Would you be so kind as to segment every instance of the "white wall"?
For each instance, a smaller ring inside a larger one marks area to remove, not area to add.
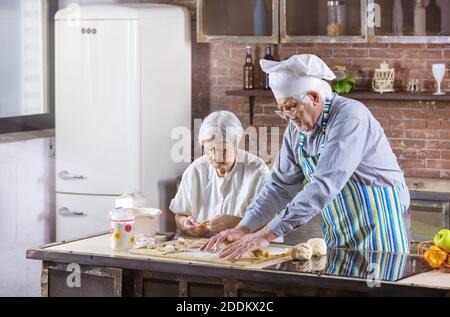
[[[26,260],[26,251],[29,247],[41,245],[52,241],[54,236],[54,158],[50,150],[51,138],[44,138],[17,142],[0,144],[0,296],[40,296],[41,261]]]

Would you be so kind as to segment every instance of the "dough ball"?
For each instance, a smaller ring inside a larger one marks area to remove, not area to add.
[[[312,271],[321,271],[325,270],[327,262],[327,257],[325,256],[321,256],[323,257],[316,257],[312,258],[311,262],[312,266]]]
[[[171,253],[175,251],[175,246],[171,245],[167,245],[165,248],[165,252],[167,253]]]
[[[304,261],[297,263],[296,269],[300,272],[302,272],[309,273],[313,271],[312,261],[310,260],[308,261]]]
[[[313,249],[311,245],[307,243],[303,243],[296,246],[291,249],[291,256],[293,259],[300,260],[308,260],[312,258]]]
[[[311,245],[313,250],[312,253],[313,256],[323,256],[327,254],[327,248],[325,240],[324,240],[320,238],[315,238],[307,241],[307,244]]]

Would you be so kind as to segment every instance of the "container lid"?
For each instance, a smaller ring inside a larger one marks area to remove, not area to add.
[[[134,221],[135,219],[135,217],[133,213],[129,211],[125,210],[114,210],[116,211],[111,211],[110,214],[111,221],[117,222],[121,222]]]
[[[55,16],[55,20],[131,20],[148,19],[171,18],[184,18],[189,16],[189,13],[186,8],[172,5],[160,4],[108,4],[86,5],[80,5],[75,3],[71,3],[65,8],[58,11]]]

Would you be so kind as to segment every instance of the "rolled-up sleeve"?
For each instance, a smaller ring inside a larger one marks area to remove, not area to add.
[[[252,232],[265,225],[280,211],[284,209],[288,203],[301,189],[303,184],[304,176],[295,159],[295,145],[293,145],[292,127],[290,124],[284,134],[282,147],[275,161],[269,182],[263,188],[260,192],[247,208],[243,219],[240,224],[248,227]]]
[[[361,119],[351,117],[344,120],[336,120],[334,124],[328,127],[328,139],[325,146],[321,152],[315,172],[313,181],[304,186],[303,190],[297,194],[293,200],[287,205],[286,209],[275,218],[268,225],[275,235],[282,236],[294,229],[305,224],[313,217],[320,213],[337,195],[342,189],[354,172],[362,160],[367,150],[367,144],[370,144],[370,133],[368,127]]]

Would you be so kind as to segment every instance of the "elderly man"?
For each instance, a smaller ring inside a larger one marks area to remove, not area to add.
[[[328,246],[333,247],[409,253],[409,194],[404,177],[381,126],[366,107],[360,102],[333,94],[327,81],[335,78],[333,73],[321,59],[313,55],[298,55],[281,62],[261,60],[262,69],[269,74],[270,85],[277,100],[280,114],[290,121],[284,135],[283,145],[275,163],[270,181],[247,209],[244,218],[236,228],[222,232],[209,240],[201,249],[215,252],[224,240],[235,241],[220,251],[220,258],[238,259],[247,252],[268,246],[271,241],[303,225],[320,213],[323,220],[323,236]]]

